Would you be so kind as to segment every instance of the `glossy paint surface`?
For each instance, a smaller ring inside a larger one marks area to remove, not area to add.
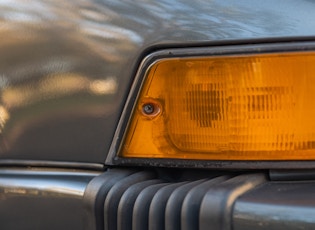
[[[72,1],[50,0],[5,0],[0,3],[0,159],[5,160],[23,159],[32,160],[72,161],[98,163],[104,162],[109,148],[137,66],[143,51],[152,46],[166,45],[173,48],[183,44],[197,45],[215,41],[230,41],[242,39],[273,38],[315,36],[315,24],[314,15],[315,3],[311,1],[230,1],[191,1],[187,0],[165,1],[124,1],[82,0]]]

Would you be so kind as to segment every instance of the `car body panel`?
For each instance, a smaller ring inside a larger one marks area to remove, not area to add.
[[[110,1],[90,0],[68,1],[34,0],[30,1],[14,0],[0,2],[1,27],[0,34],[0,83],[1,99],[0,114],[1,118],[0,157],[3,163],[12,164],[12,160],[54,161],[100,163],[104,162],[107,154],[131,84],[139,63],[144,56],[154,50],[169,47],[195,46],[231,43],[237,44],[241,40],[245,40],[249,43],[254,40],[280,40],[285,38],[291,42],[296,37],[309,37],[315,35],[315,21],[313,17],[314,2],[310,1],[245,1],[198,1],[192,2],[187,0],[167,1]]]
[[[259,226],[261,217],[267,219],[263,209],[252,214],[246,205],[264,207],[265,203],[269,205],[265,210],[281,208],[292,198],[296,198],[291,209],[302,204],[303,191],[310,200],[314,186],[312,181],[302,186],[306,191],[297,188],[300,182],[273,183],[268,170],[259,170],[253,165],[249,172],[241,170],[243,162],[237,171],[218,170],[168,169],[163,162],[152,162],[146,169],[139,166],[132,168],[105,165],[105,159],[112,163],[107,157],[120,118],[140,63],[153,52],[185,47],[196,48],[230,45],[286,42],[315,41],[314,1],[304,0],[257,1],[247,0],[234,1],[204,0],[147,1],[77,0],[63,1],[59,0],[0,0],[0,206],[0,229],[7,229],[124,229],[130,229],[133,223],[140,228],[148,226],[145,221],[163,217],[168,196],[172,197],[168,210],[177,210],[166,218],[170,226],[198,226],[202,229],[208,229],[210,220],[217,229],[249,228]],[[285,194],[278,207],[263,199],[265,191],[280,197]],[[313,213],[314,207],[313,203],[301,209],[305,214]],[[285,221],[275,221],[268,216],[274,229],[281,226]],[[292,186],[301,194],[296,196],[285,192]],[[204,163],[200,161],[197,168],[203,168]],[[314,179],[312,171],[306,179]],[[151,223],[151,230],[159,226]],[[176,161],[172,161],[170,166],[176,165]],[[288,174],[280,174],[282,179]],[[198,200],[198,208],[193,202]],[[182,203],[185,207],[181,214]],[[298,173],[298,178],[305,178]],[[190,210],[197,210],[191,215]],[[157,204],[149,207],[151,202]]]

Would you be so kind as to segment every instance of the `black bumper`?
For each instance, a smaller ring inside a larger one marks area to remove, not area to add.
[[[315,182],[311,181],[304,182],[290,181],[283,182],[279,181],[275,182],[269,180],[265,173],[249,174],[213,173],[209,171],[207,176],[193,177],[195,178],[183,177],[177,178],[165,176],[160,173],[149,171],[142,171],[130,169],[111,169],[91,181],[85,192],[84,198],[87,217],[87,229],[135,229],[139,230],[144,229],[200,229],[204,230],[209,229],[315,229],[315,191]]]

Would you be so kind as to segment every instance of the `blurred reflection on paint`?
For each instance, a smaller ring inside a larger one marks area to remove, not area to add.
[[[78,0],[74,1],[54,0],[1,0],[0,6],[0,159],[24,159],[91,162],[104,162],[133,78],[133,72],[141,52],[152,45],[162,44],[183,44],[183,43],[266,37],[315,34],[315,25],[313,8],[315,4],[308,1],[299,1],[299,4],[286,4],[294,0],[287,0],[284,7],[273,7],[274,2],[266,0],[256,7],[257,1],[243,0],[229,2],[216,0],[212,1],[168,0],[153,1],[149,0],[122,1],[100,0]]]
[[[83,76],[71,74],[65,75],[61,75],[51,76],[41,81],[37,82],[37,84],[30,87],[27,85],[18,86],[14,87],[9,87],[3,90],[2,95],[2,101],[4,106],[9,109],[13,109],[27,106],[36,102],[46,100],[53,99],[57,97],[63,97],[67,95],[71,95],[77,93],[88,91],[92,94],[98,95],[102,95],[115,94],[117,89],[117,83],[113,77],[109,77],[109,78],[90,81],[89,79]],[[8,120],[8,116],[5,116],[4,120]],[[0,115],[2,114],[0,106]]]
[[[10,116],[6,108],[2,106],[0,106],[0,132],[1,134],[2,130],[4,127],[6,123]]]
[[[92,82],[89,84],[89,88],[92,93],[100,95],[105,94],[115,94],[117,89],[117,84],[116,80],[112,77],[109,78],[104,80],[100,79],[101,80],[96,80]]]

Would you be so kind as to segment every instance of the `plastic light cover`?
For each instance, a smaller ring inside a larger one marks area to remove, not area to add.
[[[200,159],[209,160],[298,160],[315,159],[315,52],[295,52],[293,53],[240,55],[232,56],[201,57],[162,59],[151,65],[147,72],[120,151],[120,156],[125,157],[150,158]]]

